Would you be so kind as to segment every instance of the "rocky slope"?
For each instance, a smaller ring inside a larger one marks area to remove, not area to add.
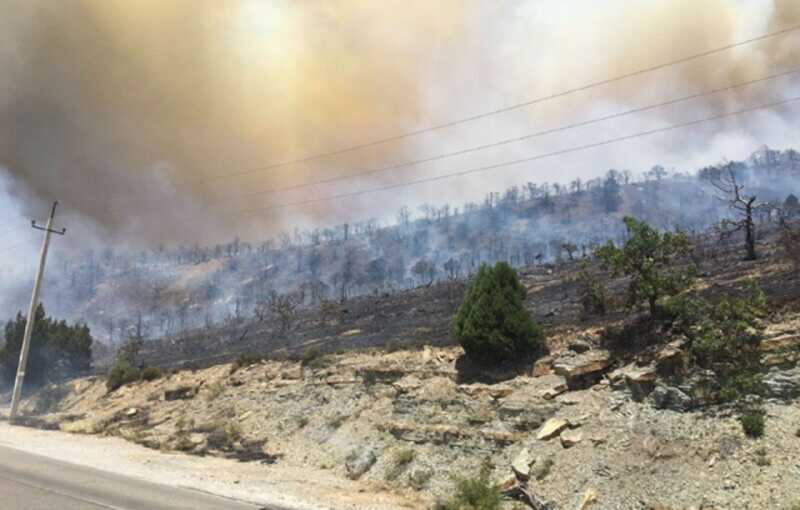
[[[595,508],[613,509],[720,508],[791,508],[800,498],[800,407],[790,400],[800,396],[800,369],[795,366],[800,345],[800,317],[771,327],[764,343],[765,357],[774,367],[767,377],[772,394],[767,405],[767,434],[760,440],[747,439],[731,410],[702,406],[701,395],[694,395],[691,386],[668,386],[658,372],[682,353],[679,346],[667,345],[653,359],[653,366],[620,365],[588,334],[518,374],[493,374],[500,381],[474,382],[458,348],[425,348],[414,351],[358,353],[325,356],[305,362],[265,361],[234,370],[230,363],[196,371],[179,371],[156,381],[134,383],[108,395],[103,377],[75,380],[59,392],[51,388],[26,403],[35,423],[69,432],[120,436],[153,448],[262,462],[265,478],[275,466],[303,469],[312,480],[317,472],[359,481],[364,491],[393,492],[413,508],[427,508],[450,491],[453,476],[474,475],[480,466],[489,463],[498,482],[509,478],[513,469],[531,476],[534,491],[560,508],[574,508],[596,499]]]

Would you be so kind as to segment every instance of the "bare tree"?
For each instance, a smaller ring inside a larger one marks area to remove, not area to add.
[[[737,181],[733,163],[729,163],[722,168],[704,169],[700,175],[709,181],[720,194],[717,198],[728,203],[730,208],[737,213],[738,219],[724,219],[720,224],[720,235],[724,238],[730,237],[737,232],[743,231],[745,235],[745,249],[746,253],[745,260],[757,260],[757,255],[755,246],[756,238],[755,223],[753,217],[755,212],[761,208],[755,195],[748,195],[743,192],[745,187]]]
[[[278,321],[281,333],[285,333],[290,330],[297,315],[296,310],[300,302],[297,295],[291,294],[280,294],[276,291],[272,291],[265,302],[260,303],[256,308],[256,315],[261,322],[267,318],[274,318]]]

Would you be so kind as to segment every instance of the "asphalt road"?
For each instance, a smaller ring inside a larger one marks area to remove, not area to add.
[[[256,510],[263,507],[222,498],[193,490],[160,485],[55,460],[0,446],[0,509],[5,510],[209,510]]]

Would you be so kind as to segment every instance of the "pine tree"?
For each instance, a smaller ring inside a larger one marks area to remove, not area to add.
[[[67,378],[88,370],[91,363],[91,346],[93,341],[88,326],[80,323],[70,326],[64,321],[57,321],[46,316],[44,307],[40,304],[36,310],[36,319],[32,335],[25,381],[29,384],[36,386]],[[0,351],[0,373],[5,384],[12,384],[16,373],[27,318],[19,312],[15,319],[8,322],[5,328],[5,344]]]
[[[468,288],[465,298],[455,318],[454,333],[468,356],[477,363],[488,365],[530,354],[537,350],[542,333],[540,328],[531,318],[524,306],[525,290],[519,280],[515,270],[503,261],[492,267],[482,265],[475,279]]]

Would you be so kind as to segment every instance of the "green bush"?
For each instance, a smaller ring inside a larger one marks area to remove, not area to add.
[[[612,272],[613,276],[624,275],[630,279],[628,290],[627,305],[632,308],[647,302],[651,315],[656,316],[657,301],[663,297],[677,295],[690,286],[694,273],[694,268],[682,269],[675,266],[675,260],[689,254],[691,246],[687,236],[681,232],[674,233],[668,232],[660,233],[644,222],[628,216],[624,220],[629,237],[619,249],[610,241],[596,250],[595,254]]]
[[[300,362],[302,366],[314,369],[320,369],[325,368],[329,364],[329,360],[326,359],[321,350],[317,347],[311,347],[303,352]]]
[[[763,327],[761,320],[766,314],[766,300],[762,291],[752,283],[746,297],[724,297],[715,304],[700,300],[695,300],[681,308],[682,318],[679,319],[686,334],[690,341],[692,355],[696,363],[702,367],[713,370],[719,379],[722,387],[721,398],[726,401],[737,401],[751,395],[759,395],[763,392],[760,342],[761,344]]]
[[[129,365],[123,361],[117,360],[114,364],[109,373],[106,383],[107,388],[109,392],[113,392],[124,385],[141,380],[141,371],[137,368]]]
[[[230,372],[232,374],[238,370],[261,362],[264,358],[263,356],[253,353],[241,353],[235,360],[232,365]]]
[[[492,483],[489,478],[489,474],[486,470],[482,470],[477,478],[462,478],[456,481],[455,492],[449,500],[439,506],[439,510],[500,510],[502,502],[502,496],[498,486]]]
[[[454,323],[454,334],[464,348],[466,355],[477,363],[488,365],[530,354],[538,349],[542,333],[540,328],[531,318],[524,306],[525,290],[520,282],[516,273],[508,264],[501,262],[493,267],[483,265],[468,289],[463,302],[456,315]]]
[[[161,369],[154,367],[147,367],[141,371],[141,379],[148,381],[152,381],[161,378],[163,374]]]
[[[764,435],[765,427],[765,414],[763,410],[758,409],[755,409],[744,412],[739,419],[744,432],[748,437],[755,438],[759,438]]]
[[[595,275],[590,272],[585,261],[580,264],[581,269],[578,276],[578,281],[580,285],[579,298],[581,304],[586,315],[598,315],[603,316],[608,312],[609,302],[608,292],[603,282]]]

